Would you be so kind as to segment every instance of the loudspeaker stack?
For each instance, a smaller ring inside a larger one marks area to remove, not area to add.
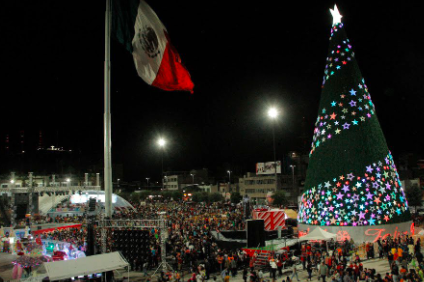
[[[246,220],[247,224],[247,235],[246,233],[247,241],[247,247],[249,248],[264,247],[265,245],[264,220]]]

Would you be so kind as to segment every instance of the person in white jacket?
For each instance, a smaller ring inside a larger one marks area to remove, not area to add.
[[[271,259],[269,263],[270,263],[271,269],[271,274],[272,282],[275,282],[277,269],[277,265],[274,259]]]
[[[300,281],[298,275],[297,269],[295,263],[292,268],[292,274],[290,278],[292,281],[294,276],[295,278],[296,276],[297,281]]]

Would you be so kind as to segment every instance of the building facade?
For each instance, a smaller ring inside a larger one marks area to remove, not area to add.
[[[180,190],[186,187],[191,186],[209,186],[209,181],[210,181],[208,169],[204,168],[203,169],[187,171],[169,171],[164,173],[165,175],[163,181],[165,190]],[[206,190],[211,189],[206,187]]]
[[[257,175],[253,173],[248,173],[244,177],[239,179],[239,191],[242,196],[248,195],[250,199],[254,201],[258,204],[265,204],[267,196],[273,195],[277,189],[276,180],[274,175]],[[302,189],[302,178],[296,175],[277,175],[278,186],[284,192],[288,199],[291,199],[297,196]]]
[[[98,180],[97,174],[91,173],[87,175],[87,180],[85,176],[67,175],[32,175],[32,181],[33,187],[56,187],[79,186],[95,186]],[[17,188],[30,187],[29,176],[25,175],[16,175],[12,172],[10,175],[6,175],[0,176],[0,188]]]
[[[183,187],[181,187],[183,180],[184,177],[181,175],[169,175],[164,177],[164,188],[167,190],[179,190]]]
[[[267,195],[274,193],[276,190],[276,180],[274,175],[256,175],[253,173],[247,173],[244,177],[239,179],[239,184],[240,194],[243,196],[247,195],[252,201],[256,201],[257,204],[264,203],[266,199]]]
[[[211,188],[210,192],[212,193],[216,193],[216,192],[220,193],[224,193],[223,195],[226,193],[239,192],[239,185],[236,183],[230,184],[221,182],[211,186]]]

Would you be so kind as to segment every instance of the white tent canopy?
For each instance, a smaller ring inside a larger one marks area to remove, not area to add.
[[[73,260],[59,261],[44,263],[48,276],[50,281],[65,279],[78,276],[93,274],[104,272],[127,267],[129,265],[127,261],[123,258],[119,252],[96,255],[77,259]]]
[[[325,240],[336,239],[337,235],[329,232],[325,231],[319,227],[316,228],[308,234],[304,236],[299,238],[299,241],[318,240]]]

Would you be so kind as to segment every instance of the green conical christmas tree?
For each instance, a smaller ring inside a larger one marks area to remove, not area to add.
[[[301,200],[299,215],[299,223],[311,225],[332,226],[359,226],[388,224],[408,221],[411,217],[403,189],[394,163],[376,115],[375,108],[367,87],[359,69],[351,43],[347,37],[336,6],[333,13],[333,25],[331,31],[330,44],[322,87],[322,92],[318,116],[314,133],[304,193]]]

